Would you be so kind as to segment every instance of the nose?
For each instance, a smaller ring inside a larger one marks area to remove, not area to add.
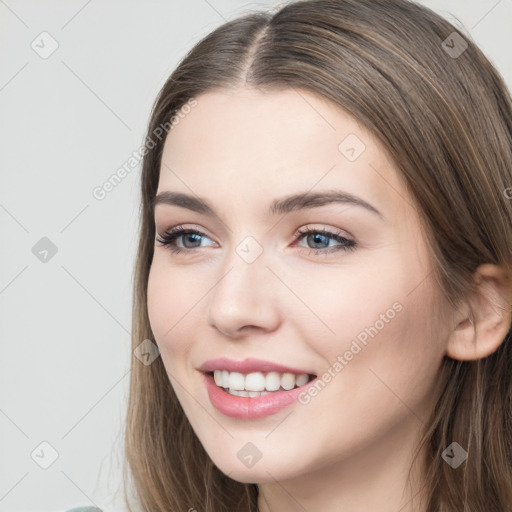
[[[208,323],[227,337],[236,339],[258,331],[269,332],[277,328],[280,320],[276,290],[277,280],[274,274],[267,268],[263,255],[251,263],[244,262],[236,253],[222,269],[219,279],[214,286],[210,295],[208,311]]]

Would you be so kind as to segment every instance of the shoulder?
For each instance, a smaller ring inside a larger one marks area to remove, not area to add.
[[[94,506],[81,506],[79,507],[75,507],[71,509],[66,510],[65,512],[103,512],[98,508]]]

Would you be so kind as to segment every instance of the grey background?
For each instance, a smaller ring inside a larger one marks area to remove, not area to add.
[[[55,1],[27,0],[0,0],[0,173],[0,228],[3,242],[0,259],[0,512],[57,511],[93,503],[107,511],[124,511],[119,490],[122,449],[122,428],[129,378],[132,274],[137,236],[139,165],[101,201],[93,197],[92,190],[106,181],[143,143],[151,105],[168,75],[192,45],[222,22],[261,6],[278,7],[279,1],[242,2],[223,0],[160,1],[82,0]],[[423,4],[435,9],[476,41],[512,87],[512,0],[424,0]],[[46,30],[58,44],[56,51],[45,59],[39,54],[51,49],[52,39],[39,35]],[[33,254],[48,248],[42,237],[48,238],[58,251],[54,254]],[[59,455],[46,470],[40,466],[51,463],[52,449]]]

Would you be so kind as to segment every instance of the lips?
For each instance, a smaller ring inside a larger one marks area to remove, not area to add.
[[[224,358],[215,358],[207,361],[198,368],[202,373],[203,381],[206,387],[207,394],[211,403],[218,411],[227,416],[245,420],[262,418],[269,415],[275,414],[297,401],[299,394],[304,392],[307,386],[314,383],[316,379],[316,374],[308,368],[297,368],[254,358],[250,358],[240,361]],[[215,371],[238,373],[245,376],[257,372],[270,375],[272,371],[280,375],[291,374],[303,377],[307,373],[311,380],[306,384],[284,391],[281,385],[280,391],[262,392],[261,396],[250,397],[246,396],[237,396],[217,385],[213,376]]]
[[[254,397],[233,396],[221,388],[216,385],[212,376],[208,373],[202,373],[202,377],[210,402],[214,408],[224,415],[233,418],[247,420],[254,420],[275,414],[292,405],[297,402],[300,394],[305,392],[307,386],[314,385],[316,379],[300,387],[287,391],[280,391],[272,392],[262,396]]]
[[[216,370],[226,370],[232,372],[238,372],[244,374],[255,372],[270,372],[274,371],[280,373],[308,374],[316,376],[316,374],[310,369],[304,369],[295,368],[255,358],[248,358],[242,361],[238,361],[226,358],[218,358],[209,360],[202,364],[198,369],[207,374]]]

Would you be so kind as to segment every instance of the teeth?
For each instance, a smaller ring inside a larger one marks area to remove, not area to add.
[[[270,391],[275,391],[279,389],[281,385],[281,378],[278,372],[270,372],[266,375],[265,382],[265,388]]]
[[[245,378],[243,374],[236,372],[231,372],[229,375],[229,383],[228,387],[233,390],[244,390],[245,386]]]
[[[222,387],[228,388],[229,386],[229,372],[224,370],[223,372],[222,370]]]
[[[250,373],[245,376],[245,389],[249,391],[263,391],[265,388],[265,381],[266,383],[265,376],[260,372],[256,372],[254,373]],[[230,381],[231,383],[231,376]],[[242,374],[237,374],[240,375]]]
[[[309,381],[309,375],[307,374],[302,374],[296,377],[296,386],[300,387],[301,386],[305,384]]]
[[[236,390],[228,389],[228,393],[232,395],[238,396],[249,397],[256,397],[263,396],[271,393],[267,391],[256,392],[258,391],[252,391]]]
[[[295,376],[289,373],[284,373],[281,379],[281,386],[286,390],[290,390],[294,388],[295,386]]]
[[[238,396],[246,396],[253,397],[263,395],[280,389],[289,390],[306,384],[309,380],[309,374],[301,374],[269,372],[265,375],[261,372],[253,372],[246,375],[238,372],[231,372],[224,370],[214,370],[214,379],[217,386],[229,389],[230,394]]]

